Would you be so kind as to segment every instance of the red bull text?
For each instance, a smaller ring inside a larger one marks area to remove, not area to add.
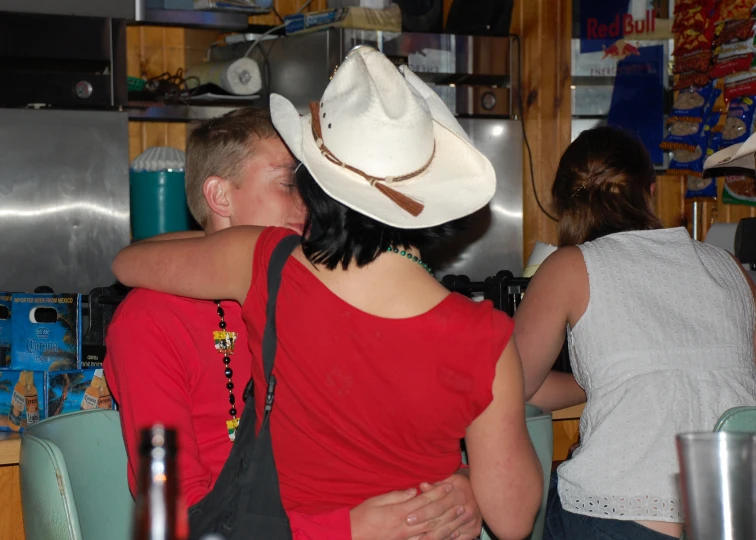
[[[610,24],[600,24],[597,18],[591,18],[587,19],[587,32],[586,39],[598,39],[617,38],[621,37],[621,30],[624,37],[634,36],[651,33],[655,32],[656,15],[654,10],[647,10],[645,20],[634,20],[631,14],[616,15],[614,21]]]

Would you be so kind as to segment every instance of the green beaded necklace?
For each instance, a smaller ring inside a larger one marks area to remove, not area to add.
[[[433,274],[433,270],[424,262],[416,256],[415,256],[408,252],[404,250],[400,250],[395,247],[388,247],[387,252],[396,253],[403,257],[406,257],[412,261],[416,262],[431,274]]]

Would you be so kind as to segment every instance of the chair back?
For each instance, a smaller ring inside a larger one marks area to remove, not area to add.
[[[553,441],[552,414],[532,405],[526,404],[526,423],[529,434],[543,471],[543,492],[541,504],[531,534],[524,540],[542,540],[544,530],[546,509],[553,455]],[[485,527],[480,537],[481,540],[495,540],[494,536]]]
[[[741,406],[732,408],[724,412],[715,425],[714,431],[741,432],[756,433],[756,406]]]
[[[20,457],[20,478],[23,516],[27,540],[98,540],[102,538],[113,540],[129,540],[134,504],[129,491],[127,480],[127,458],[121,431],[119,413],[112,410],[96,409],[52,417],[28,428],[22,435]]]

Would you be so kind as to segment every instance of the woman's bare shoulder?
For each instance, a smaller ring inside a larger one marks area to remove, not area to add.
[[[572,277],[582,277],[587,275],[585,263],[581,250],[576,246],[566,246],[558,249],[547,258],[538,269],[534,277],[539,276],[558,277],[560,282]]]
[[[590,295],[588,273],[581,250],[574,245],[560,248],[549,256],[536,271],[532,283],[528,287],[528,291],[532,289],[538,291],[536,297],[541,307],[559,311],[564,313],[571,325],[575,324],[586,310]]]

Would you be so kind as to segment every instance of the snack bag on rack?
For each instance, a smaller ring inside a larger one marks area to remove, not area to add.
[[[703,164],[706,158],[706,152],[701,146],[697,146],[693,151],[681,149],[673,151],[673,157],[668,167],[668,172],[672,174],[687,175],[695,177],[700,177],[703,172]]]
[[[722,135],[721,133],[710,132],[706,143],[706,147],[700,156],[698,151],[692,153],[682,150],[675,151],[673,158],[668,169],[669,171],[687,175],[685,198],[716,198],[717,193],[716,184],[716,179],[712,177],[708,178],[703,178],[703,164],[708,156],[711,155],[720,148]]]
[[[704,130],[704,122],[686,121],[675,121],[668,126],[668,133],[664,138],[660,146],[661,149],[670,151],[675,150],[685,150],[691,152],[695,151],[696,148],[701,146],[706,137]]]
[[[691,88],[675,92],[673,105],[668,121],[669,124],[680,121],[689,122],[700,122],[709,115],[719,97],[723,91],[711,84],[701,88]]]
[[[707,19],[704,28],[699,30],[693,29],[688,29],[676,35],[674,53],[675,58],[688,54],[703,50],[711,50],[713,41],[714,25]]]
[[[693,175],[689,175],[686,179],[686,186],[685,199],[692,199],[709,198],[716,199],[717,195],[717,186],[715,177],[705,177]]]
[[[673,73],[677,74],[681,73],[692,72],[706,73],[710,71],[710,67],[713,55],[712,50],[700,50],[683,55],[674,59]]]
[[[754,25],[756,25],[756,18],[741,20],[732,20],[718,23],[715,28],[715,36],[713,42],[715,48],[726,44],[739,42],[751,39],[752,41],[754,34]]]
[[[715,24],[732,20],[746,20],[752,17],[752,15],[754,4],[753,0],[721,0],[715,11],[713,21]]]
[[[711,82],[711,78],[708,72],[704,72],[688,71],[689,72],[679,73],[674,75],[673,90],[681,90],[696,87],[702,87],[706,86]]]
[[[756,66],[747,71],[736,73],[725,77],[725,90],[724,88],[725,99],[732,100],[739,97],[756,95]]]
[[[756,180],[753,176],[745,175],[727,175],[724,180],[724,185],[722,195],[722,202],[725,204],[731,204],[752,206],[756,206]]]
[[[753,98],[746,96],[731,100],[722,135],[721,148],[725,148],[732,145],[744,142],[753,133],[754,115],[756,108]]]
[[[675,9],[673,26],[672,27],[672,32],[679,33],[689,30],[701,30],[705,28],[706,22],[710,17],[710,11],[702,3],[697,5],[693,5],[687,9]]]
[[[736,73],[747,71],[754,66],[754,56],[756,52],[756,46],[752,37],[743,41],[726,44],[719,47],[714,51],[710,72],[711,78],[717,78],[722,77]]]
[[[709,136],[713,127],[717,124],[719,117],[710,115],[705,121],[698,122],[684,121],[676,121],[669,125],[668,129],[668,133],[660,145],[660,149],[671,151],[682,150],[693,153],[699,154],[696,159],[705,153],[708,143]],[[686,154],[685,157],[691,157]]]
[[[708,19],[713,15],[714,11],[715,5],[719,0],[677,0],[674,4],[674,10],[675,20],[677,20],[678,15],[682,16],[683,13],[699,8],[703,8],[701,9]]]

